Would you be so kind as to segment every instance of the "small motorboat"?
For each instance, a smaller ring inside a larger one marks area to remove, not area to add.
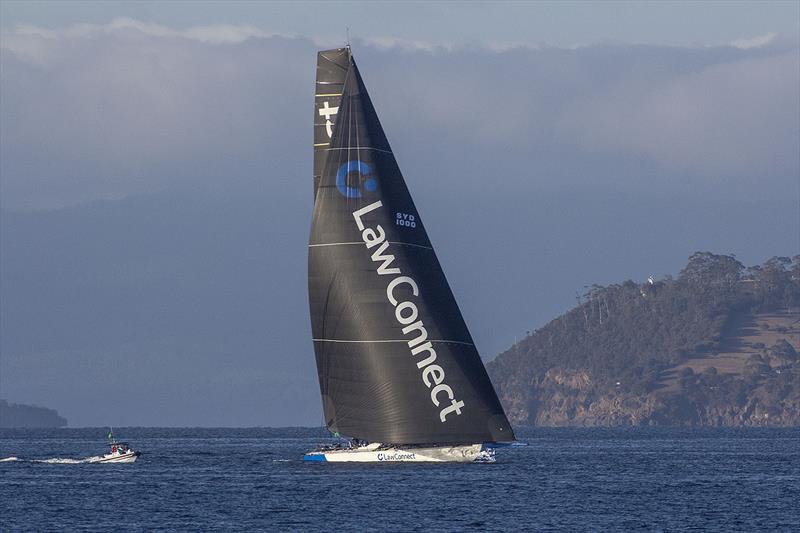
[[[110,453],[104,455],[91,458],[88,462],[93,463],[130,463],[135,462],[137,458],[141,455],[141,452],[131,450],[127,442],[119,442],[114,439],[113,435],[113,431],[110,431],[108,436],[111,449]]]

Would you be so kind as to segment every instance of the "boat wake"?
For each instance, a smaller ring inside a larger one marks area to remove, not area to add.
[[[92,460],[96,460],[98,457],[92,456],[94,457],[83,458],[85,459],[61,458],[54,458],[39,460],[32,460],[30,461],[36,463],[55,464],[79,464],[92,462]]]
[[[31,459],[30,463],[45,463],[55,465],[69,465],[83,463],[87,461],[84,459],[72,459],[61,457],[54,457],[51,459]]]
[[[100,456],[94,456],[81,459],[69,458],[60,458],[60,457],[45,459],[23,459],[13,456],[12,457],[0,458],[0,462],[19,462],[30,463],[53,464],[81,464],[94,462],[103,457]]]

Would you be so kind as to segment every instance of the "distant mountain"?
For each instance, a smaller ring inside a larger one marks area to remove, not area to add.
[[[67,426],[67,420],[59,415],[56,410],[35,406],[16,404],[11,404],[4,400],[0,400],[0,428],[36,428],[63,427]]]
[[[577,306],[503,352],[486,366],[511,421],[517,425],[550,426],[684,425],[734,426],[800,426],[800,256],[772,258],[762,265],[746,268],[732,256],[700,252],[693,254],[677,279],[649,280],[642,284],[628,280],[619,285],[595,286],[580,298]]]

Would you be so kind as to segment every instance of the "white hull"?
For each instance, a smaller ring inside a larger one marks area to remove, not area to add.
[[[304,461],[335,462],[360,462],[364,463],[387,462],[494,462],[494,453],[490,450],[485,450],[483,444],[452,446],[384,446],[378,443],[356,448],[350,448],[316,451],[305,454]]]
[[[129,452],[122,454],[114,453],[108,454],[101,456],[96,457],[89,460],[90,463],[134,463],[140,454],[139,452]]]

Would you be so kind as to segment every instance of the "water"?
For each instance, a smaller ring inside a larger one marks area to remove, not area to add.
[[[145,428],[115,429],[116,435],[144,453],[136,464],[92,464],[51,460],[78,460],[104,452],[106,428],[46,430],[0,430],[0,459],[16,456],[21,460],[0,462],[0,530],[271,530],[332,530],[449,531],[691,529],[752,531],[767,530],[800,531],[800,429],[696,430],[668,429],[538,429],[518,432],[527,447],[500,449],[496,464],[403,464],[341,465],[301,462],[302,453],[324,438],[321,429],[171,429]]]

